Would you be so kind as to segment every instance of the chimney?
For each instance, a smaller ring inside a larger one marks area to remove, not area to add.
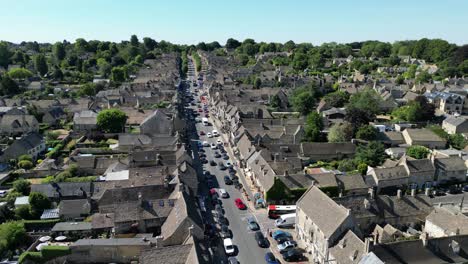
[[[371,205],[368,199],[364,199],[364,208],[367,210],[369,210],[371,206]]]
[[[285,170],[284,172],[284,176],[289,176],[288,170]]]
[[[428,196],[430,195],[430,188],[426,187],[425,190],[425,195]]]
[[[416,189],[411,189],[411,196],[414,197],[415,197],[416,193]]]
[[[373,199],[374,199],[375,194],[374,187],[373,189],[372,187],[368,189],[369,198],[372,200]]]
[[[367,237],[365,239],[365,253],[369,253],[371,250],[371,238]]]
[[[424,247],[427,246],[428,234],[425,232],[423,232],[420,236],[420,238],[422,241]]]
[[[401,189],[398,189],[397,192],[397,198],[400,199],[401,199],[402,193]]]

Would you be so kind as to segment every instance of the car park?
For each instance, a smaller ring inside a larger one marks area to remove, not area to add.
[[[238,199],[235,199],[235,204],[237,208],[241,210],[245,210],[247,208],[246,206],[240,198],[236,198]]]
[[[219,191],[220,197],[224,198],[228,198],[229,196],[228,192],[224,189],[219,189]]]
[[[235,251],[235,249],[231,239],[229,238],[227,238],[223,240],[224,249],[227,256],[228,255],[233,255]]]
[[[277,247],[280,253],[286,252],[287,251],[293,248],[297,247],[297,243],[294,241],[287,241],[281,244],[277,245]]]
[[[248,226],[249,230],[253,231],[257,231],[261,229],[260,228],[258,224],[254,218],[255,217],[250,217],[246,220],[248,221]]]
[[[224,176],[224,181],[226,185],[232,185],[233,183],[229,176],[225,175],[227,176]]]
[[[267,264],[280,264],[280,263],[276,258],[272,252],[267,252],[265,255],[265,260]]]
[[[262,248],[264,248],[268,247],[269,244],[267,239],[265,237],[261,231],[257,231],[254,236],[258,246]]]

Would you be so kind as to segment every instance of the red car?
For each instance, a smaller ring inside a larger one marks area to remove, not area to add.
[[[200,133],[201,136],[205,135],[205,133],[206,132],[202,131]]]
[[[240,198],[236,198],[238,199],[235,199],[235,204],[237,208],[241,210],[245,210],[247,208],[245,204],[244,204]]]
[[[204,111],[200,108],[199,107],[198,112],[202,113]]]

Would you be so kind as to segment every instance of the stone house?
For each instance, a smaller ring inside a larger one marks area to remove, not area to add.
[[[467,168],[465,162],[462,158],[458,157],[450,157],[448,158],[438,158],[434,159],[435,173],[435,177],[438,183],[443,183],[456,181],[457,182],[466,182]]]
[[[448,116],[447,118],[443,120],[442,124],[442,128],[449,134],[463,133],[467,133],[468,131],[468,119],[464,116],[458,117],[452,116]]]
[[[46,147],[44,138],[38,133],[34,132],[24,136],[20,139],[15,140],[11,145],[6,148],[0,158],[1,162],[6,162],[11,159],[16,159],[20,156],[25,154],[30,155],[35,160],[37,159],[38,155],[45,151]]]
[[[74,131],[79,132],[89,132],[96,129],[97,127],[97,115],[98,115],[95,111],[89,110],[85,110],[80,112],[76,112],[73,117],[73,127]]]
[[[424,146],[431,149],[438,149],[445,148],[447,143],[446,140],[440,137],[433,132],[426,128],[420,129],[415,129],[407,128],[402,133],[405,140],[408,145],[419,145]]]

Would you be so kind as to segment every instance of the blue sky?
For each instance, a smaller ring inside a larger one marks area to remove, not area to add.
[[[291,39],[297,42],[309,42],[316,44],[327,42],[347,42],[367,40],[375,40],[390,41],[423,38],[442,38],[454,43],[461,44],[468,44],[468,0],[297,0],[201,0],[197,1],[181,0],[78,0],[74,1],[44,0],[0,0],[0,5],[3,9],[0,18],[0,39],[15,42],[34,40],[41,42],[53,42],[65,39],[72,41],[78,38],[118,41],[129,38],[132,33],[141,37],[148,36],[158,40],[164,39],[176,43],[195,44],[201,41],[209,42],[216,40],[223,44],[229,36],[241,40],[249,37],[259,41],[285,42]]]

